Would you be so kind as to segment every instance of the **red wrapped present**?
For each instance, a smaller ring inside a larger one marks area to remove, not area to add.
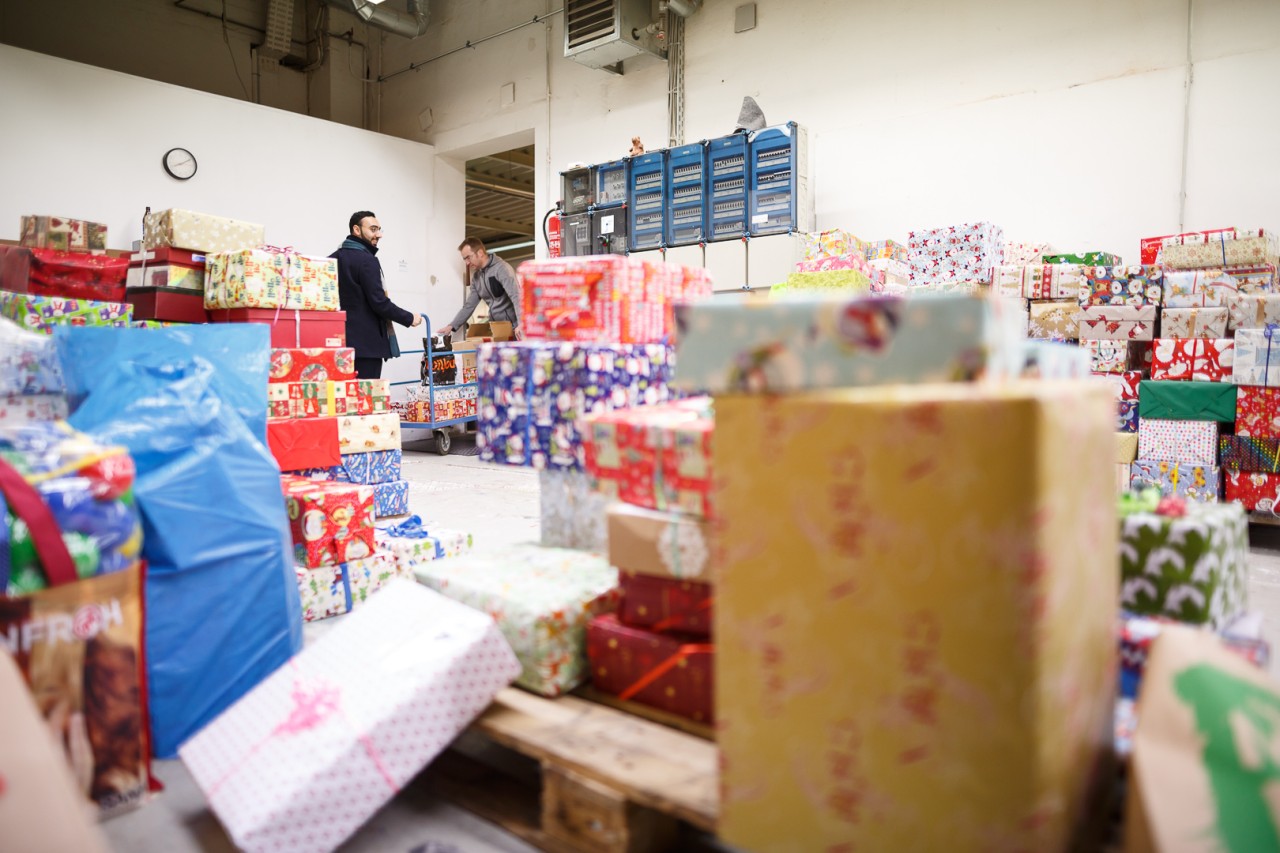
[[[150,287],[184,290],[200,294],[203,300],[207,267],[205,255],[188,250],[165,247],[136,253],[130,255],[127,282],[129,288]]]
[[[271,347],[311,348],[320,347],[345,347],[345,311],[310,311],[286,309],[214,309],[208,311],[209,322],[247,322],[262,323],[271,326]]]
[[[306,419],[270,419],[267,423],[267,436],[269,448],[282,471],[296,471],[314,468],[328,468],[342,464],[337,418],[310,418]]]
[[[587,625],[587,653],[595,687],[604,692],[702,722],[711,723],[714,719],[714,701],[713,678],[714,648],[712,644],[674,635],[664,635],[622,625],[612,613],[593,618]]]
[[[1151,377],[1155,380],[1183,380],[1229,382],[1233,370],[1235,341],[1231,339],[1179,339],[1163,338],[1154,341]]]
[[[1093,375],[1106,380],[1112,388],[1115,394],[1116,400],[1120,402],[1135,401],[1139,400],[1139,386],[1142,379],[1142,371],[1128,371],[1121,373],[1094,372]]]
[[[286,474],[281,477],[282,489],[286,500],[297,565],[313,568],[341,564],[371,556],[374,551],[374,492],[372,486],[315,480]]]
[[[618,613],[619,618],[624,624],[662,633],[672,632],[704,637],[710,636],[712,624],[713,587],[707,583],[621,571],[619,578],[622,601]]]
[[[33,248],[7,246],[0,249],[0,289],[21,293],[60,298],[112,302],[124,302],[128,259],[106,255]]]
[[[1225,476],[1225,500],[1239,502],[1248,510],[1257,510],[1280,515],[1280,474],[1261,472],[1249,472],[1229,470],[1223,472]]]
[[[658,343],[669,335],[667,304],[674,288],[672,269],[666,265],[618,255],[527,261],[519,267],[522,298],[522,321],[525,338],[586,342]]]
[[[1241,385],[1237,390],[1235,435],[1243,436],[1266,437],[1280,437],[1280,388]]]
[[[356,376],[354,363],[355,355],[353,348],[339,347],[335,348],[272,348],[269,382],[317,382],[354,380]]]
[[[161,288],[131,288],[126,291],[125,300],[133,306],[133,317],[137,320],[150,320],[185,323],[207,323],[208,315],[204,307],[203,296],[199,292],[160,287]]]
[[[1160,264],[1162,246],[1165,240],[1176,237],[1184,237],[1200,235],[1206,237],[1226,232],[1234,232],[1234,228],[1226,228],[1195,232],[1187,232],[1177,235],[1168,235],[1156,237],[1140,238],[1140,264]]]

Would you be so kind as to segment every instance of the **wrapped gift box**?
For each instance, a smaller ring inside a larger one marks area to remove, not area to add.
[[[68,415],[68,408],[65,396],[58,394],[38,394],[6,395],[0,394],[0,424],[7,422],[65,420]]]
[[[402,451],[398,448],[364,453],[351,453],[342,455],[339,465],[306,469],[295,472],[311,479],[370,485],[400,480],[402,472]]]
[[[1118,401],[1117,406],[1117,430],[1121,432],[1134,433],[1138,431],[1140,419],[1140,404],[1136,401]]]
[[[55,342],[47,335],[29,331],[6,319],[0,319],[0,395],[27,395],[64,394],[65,387]]]
[[[1127,466],[1137,460],[1138,438],[1136,433],[1117,432],[1116,437],[1116,462]]]
[[[544,470],[539,471],[541,534],[541,544],[548,547],[571,548],[603,553],[607,550],[606,510],[609,500],[606,496],[595,490],[590,477],[585,472],[570,470]]]
[[[790,273],[785,281],[772,285],[769,292],[771,297],[775,297],[800,292],[830,293],[837,292],[841,295],[871,294],[872,290],[872,280],[861,271],[849,269],[820,271],[801,271]]]
[[[1117,340],[1095,340],[1083,340],[1080,347],[1089,353],[1091,372],[1098,373],[1124,374],[1130,372],[1130,351],[1128,342]]]
[[[1140,383],[1140,398],[1143,418],[1166,420],[1198,420],[1231,423],[1236,420],[1237,386],[1227,383],[1204,383],[1177,381],[1159,381],[1147,380]]]
[[[295,560],[298,565],[313,567],[338,564],[367,557],[375,551],[373,516],[373,487],[361,485],[316,481],[294,475],[282,475],[282,482],[295,550]]]
[[[1161,304],[1163,292],[1163,271],[1159,266],[1137,265],[1133,266],[1086,266],[1082,268],[1084,280],[1081,286],[1079,300],[1081,307],[1097,306],[1144,305],[1157,306]]]
[[[1164,266],[1173,269],[1197,269],[1239,266],[1275,265],[1280,254],[1280,247],[1274,234],[1260,229],[1230,229],[1213,234],[1192,234],[1175,236],[1165,240],[1161,251],[1161,261]]]
[[[355,380],[355,350],[348,347],[334,348],[272,348],[269,382],[315,382]]]
[[[864,243],[862,249],[864,255],[872,262],[883,260],[908,264],[909,252],[908,248],[892,240],[880,240]]]
[[[126,304],[54,297],[0,291],[0,315],[11,320],[21,327],[29,331],[51,334],[57,325],[128,327],[132,318],[132,307]]]
[[[624,625],[611,613],[592,619],[587,628],[587,650],[594,687],[603,692],[679,715],[698,722],[709,723],[714,720],[714,646],[709,643],[651,632]]]
[[[1280,385],[1280,340],[1273,340],[1273,328],[1258,329],[1242,328],[1235,333],[1235,358],[1231,381],[1238,385],[1261,386],[1271,386],[1271,380],[1276,379],[1276,385]]]
[[[1239,294],[1271,292],[1275,283],[1276,275],[1276,267],[1273,263],[1256,266],[1228,267],[1223,270],[1237,281]]]
[[[257,247],[265,242],[265,228],[261,225],[180,209],[170,209],[147,214],[144,221],[143,245],[147,250],[171,247],[206,253],[231,252]]]
[[[1144,238],[1140,239],[1141,264],[1157,264],[1161,262],[1162,249],[1166,240],[1175,240],[1179,238],[1214,238],[1221,233],[1234,233],[1234,227],[1224,229],[1214,229],[1197,232],[1185,232],[1181,234]]]
[[[1164,292],[1163,299],[1165,307],[1192,307],[1215,306],[1225,307],[1229,298],[1240,292],[1240,286],[1238,280],[1221,269],[1213,270],[1177,270],[1170,269],[1164,273]]]
[[[210,253],[207,258],[207,272],[204,296],[206,309],[284,309],[314,311],[337,311],[339,307],[336,260],[332,258],[312,258],[288,252],[262,249],[245,249],[240,251]]]
[[[1091,306],[1081,309],[1079,316],[1079,340],[1099,339],[1120,340],[1150,340],[1154,338],[1157,309],[1154,305],[1110,305],[1106,306]]]
[[[850,271],[860,272],[870,280],[875,280],[879,271],[872,267],[865,257],[859,251],[846,254],[802,260],[796,263],[795,272]],[[883,280],[882,272],[878,277]]]
[[[1141,372],[1148,377],[1153,363],[1154,349],[1154,340],[1152,341],[1129,341],[1129,370]]]
[[[957,280],[991,282],[994,267],[1003,262],[1003,230],[998,226],[985,221],[909,232],[908,248],[912,284],[920,284]]]
[[[401,445],[399,421],[394,412],[374,415],[360,416],[346,416],[337,418],[339,435],[339,451],[344,454],[399,449]]]
[[[621,603],[616,616],[623,624],[661,633],[676,633],[700,637],[711,636],[713,595],[711,584],[703,582],[644,574],[620,572]]]
[[[1155,341],[1150,377],[1155,380],[1186,380],[1216,382],[1231,382],[1236,351],[1236,342],[1231,339],[1207,339],[1203,338],[1181,339],[1160,338]]]
[[[722,762],[718,840],[754,850],[986,850],[992,846],[1061,851],[1086,813],[1087,791],[1110,751],[1118,587],[1112,463],[1114,400],[1097,383],[1026,383],[1011,386],[943,384],[843,390],[787,397],[729,396],[716,398],[717,541],[724,559],[716,578],[716,723]],[[875,819],[848,820],[873,801]],[[982,779],[975,787],[955,784],[958,779]]]
[[[271,347],[313,348],[318,347],[345,347],[345,311],[288,311],[268,309],[216,309],[208,311],[209,322],[249,322],[265,324],[271,327]]]
[[[1131,488],[1135,490],[1146,488],[1156,488],[1165,496],[1176,496],[1191,501],[1210,503],[1219,501],[1220,472],[1218,467],[1166,461],[1154,461],[1139,459],[1131,464]]]
[[[639,506],[657,509],[676,509],[705,517],[710,515],[711,472],[710,468],[711,438],[714,427],[708,398],[696,398],[669,404],[619,410],[586,417],[582,424],[586,469],[595,481],[596,488],[607,496]]]
[[[386,379],[360,379],[358,383],[359,396],[362,407],[367,401],[368,411],[361,411],[360,414],[382,414],[390,411],[390,381]]]
[[[623,503],[616,503],[608,508],[608,553],[610,563],[625,573],[646,575],[683,580],[709,581],[711,552],[710,547],[710,523],[698,517],[679,512],[665,512],[646,509]]]
[[[1225,474],[1225,483],[1224,492],[1226,501],[1239,503],[1245,510],[1265,512],[1280,516],[1280,474],[1265,472],[1227,470]]]
[[[1143,376],[1140,371],[1128,371],[1120,373],[1104,373],[1090,374],[1100,379],[1105,380],[1112,389],[1117,401],[1135,401],[1139,399],[1140,385]]]
[[[208,321],[208,314],[204,307],[203,294],[193,291],[189,292],[163,287],[159,288],[132,288],[126,291],[124,299],[133,307],[133,316],[138,319],[159,321],[173,323],[204,323]]]
[[[121,302],[124,298],[128,260],[101,254],[93,254],[34,248],[0,246],[0,289],[42,297],[103,302]]]
[[[1280,437],[1280,391],[1271,387],[1239,386],[1236,407],[1236,434],[1242,436],[1265,437]]]
[[[1016,314],[1007,301],[954,296],[923,298],[816,299],[806,298],[759,302],[720,298],[676,309],[681,338],[677,350],[678,386],[697,392],[779,392],[814,388],[904,382],[954,381],[982,375],[1020,374],[1023,339],[1016,326]]]
[[[348,609],[354,609],[367,603],[372,595],[395,578],[400,577],[412,582],[415,579],[411,570],[401,567],[393,555],[384,551],[376,551],[368,557],[343,564],[342,575],[346,590]]]
[[[666,303],[673,289],[671,270],[667,265],[619,255],[597,255],[584,257],[526,261],[519,266],[522,306],[521,321],[525,338],[532,340],[544,339],[584,342],[650,343],[662,341],[671,331],[665,327]]]
[[[520,660],[522,671],[517,684],[546,696],[555,696],[573,689],[590,675],[585,657],[586,624],[593,616],[616,610],[619,596],[617,570],[609,566],[603,556],[581,551],[521,545],[482,554],[473,553],[446,562],[434,561],[421,564],[415,571],[418,581],[458,601],[492,616]]]
[[[1219,443],[1220,466],[1225,470],[1252,472],[1280,473],[1280,437],[1260,437],[1240,435],[1220,436]]]
[[[1036,266],[1044,264],[1043,257],[1053,251],[1051,245],[1047,243],[1033,243],[1006,241],[1003,252],[1004,265],[1023,266]]]
[[[294,382],[290,383],[269,383],[267,396],[269,417],[282,419],[289,418],[316,418],[324,414],[332,414],[323,412],[322,398],[324,395],[323,384],[315,382]]]
[[[182,746],[178,753],[236,846],[243,850],[311,851],[336,849],[454,740],[520,670],[511,651],[489,618],[406,581],[397,581],[283,666]]]
[[[1129,491],[1131,480],[1131,463],[1126,462],[1124,463],[1117,463],[1115,467],[1116,488],[1117,494],[1123,495]]]
[[[345,581],[343,565],[331,565],[315,568],[310,568],[303,566],[295,566],[301,600],[303,621],[316,621],[349,612],[350,604],[348,588]]]
[[[1177,462],[1211,466],[1215,465],[1219,428],[1216,421],[1155,419],[1141,417],[1139,424],[1139,442],[1138,457],[1145,460]]]
[[[1011,298],[1021,298],[1047,300],[1064,300],[1077,301],[1083,278],[1080,265],[1054,265],[1035,262],[1029,265],[1015,265],[1006,260],[1006,264],[996,267],[994,272],[993,289],[998,295]]]
[[[375,537],[379,550],[384,550],[393,555],[400,568],[413,571],[422,563],[464,555],[471,550],[474,543],[471,534],[424,523],[419,515],[414,515],[400,521],[384,522],[375,529]]]
[[[1248,526],[1244,509],[1237,504],[1187,502],[1185,516],[1170,516],[1146,512],[1131,513],[1121,520],[1120,546],[1123,606],[1134,614],[1167,616],[1189,623],[1221,628],[1245,611],[1247,594]]]
[[[1034,377],[1046,379],[1080,379],[1094,375],[1091,371],[1091,360],[1089,354],[1076,345],[1059,342],[1028,340],[1023,342],[1023,371],[1019,375],[1026,378]]]
[[[1224,306],[1203,308],[1164,308],[1161,317],[1161,337],[1166,338],[1199,338],[1219,339],[1227,337],[1228,317],[1228,309]]]
[[[404,515],[408,513],[408,506],[409,482],[402,480],[391,481],[373,484],[374,502],[374,513],[376,518]]]
[[[1122,697],[1136,700],[1152,644],[1168,625],[1180,623],[1166,617],[1153,617],[1124,614],[1121,619],[1119,643],[1120,673],[1119,690]],[[1261,638],[1236,636],[1231,633],[1232,625],[1227,625],[1218,635],[1224,646],[1258,668],[1265,671],[1270,661],[1271,653],[1270,645]]]
[[[1075,254],[1067,253],[1050,254],[1043,256],[1043,262],[1047,264],[1071,264],[1083,266],[1097,266],[1110,267],[1121,266],[1122,262],[1119,256],[1105,252],[1094,251]]]
[[[1029,306],[1029,317],[1028,336],[1039,339],[1075,340],[1079,330],[1080,309],[1075,301],[1032,301]]]
[[[131,263],[128,270],[126,285],[130,289],[143,287],[185,290],[203,295],[206,272],[204,265],[198,267],[174,264],[135,265]]]
[[[104,224],[62,217],[35,215],[22,215],[19,244],[24,247],[56,250],[66,252],[101,252],[107,249],[107,226]]]
[[[1228,329],[1233,331],[1243,329],[1264,328],[1269,325],[1280,324],[1280,294],[1264,293],[1238,293],[1229,297],[1227,301],[1228,319]]]
[[[337,418],[312,418],[308,419],[269,419],[267,423],[268,446],[282,471],[297,471],[315,468],[328,468],[341,464],[341,457]]]
[[[804,259],[808,260],[847,255],[853,253],[863,254],[866,244],[850,232],[839,229],[832,229],[827,231],[803,233],[800,235],[804,251]]]

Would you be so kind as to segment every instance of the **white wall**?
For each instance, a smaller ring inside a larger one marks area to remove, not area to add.
[[[846,227],[865,237],[905,239],[909,229],[980,219],[998,222],[1012,239],[1047,240],[1064,249],[1108,249],[1135,260],[1141,236],[1232,224],[1280,228],[1280,173],[1274,141],[1280,134],[1280,112],[1274,105],[1280,74],[1280,4],[1271,0],[1190,0],[1173,0],[1065,0],[1061,2],[914,0],[878,4],[867,0],[759,0],[757,29],[733,34],[734,0],[711,0],[686,24],[687,141],[731,132],[743,94],[757,98],[770,122],[797,120],[810,129],[819,228]],[[597,162],[623,155],[633,134],[641,134],[651,150],[666,144],[667,73],[665,64],[639,59],[620,78],[562,59],[563,17],[555,14],[547,25],[529,26],[381,83],[380,130],[434,143],[442,154],[485,147],[491,138],[528,129],[539,147],[538,215],[559,196],[557,172],[571,161]],[[384,75],[559,8],[545,0],[435,0],[429,35],[413,42],[383,36],[381,63]],[[1180,200],[1188,52],[1194,61],[1187,138],[1185,214]],[[441,219],[461,221],[461,194],[438,195]],[[516,104],[499,107],[499,87],[515,82]],[[430,106],[434,124],[423,131],[417,116]]]
[[[374,209],[386,230],[379,255],[393,299],[404,307],[440,318],[455,311],[462,288],[437,265],[434,151],[430,146],[0,45],[0,113],[6,119],[0,139],[0,238],[16,239],[22,214],[62,215],[106,223],[110,248],[127,248],[141,236],[143,211],[179,207],[265,224],[268,243],[326,256],[340,245],[353,210]],[[188,147],[200,162],[197,176],[186,182],[174,181],[161,170],[161,155],[172,146]],[[417,364],[407,357],[394,363],[395,379],[416,376]],[[421,348],[416,333],[401,329],[401,348]]]

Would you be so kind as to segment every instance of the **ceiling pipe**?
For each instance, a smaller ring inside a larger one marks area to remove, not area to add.
[[[369,0],[325,0],[329,5],[337,7],[356,15],[368,24],[408,39],[415,39],[425,34],[429,21],[428,0],[408,0],[408,13],[386,8]]]
[[[702,6],[702,0],[667,0],[667,8],[684,18],[692,17]]]

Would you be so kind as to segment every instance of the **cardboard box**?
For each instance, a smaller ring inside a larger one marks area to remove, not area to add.
[[[271,338],[270,343],[272,347],[343,347],[346,342],[346,314],[341,311],[318,311],[255,309],[216,309],[208,311],[209,322],[249,322],[265,324],[271,326]]]
[[[124,298],[133,308],[133,315],[136,319],[183,323],[208,323],[208,313],[204,307],[203,296],[198,292],[186,292],[172,288],[140,287],[127,290]]]

